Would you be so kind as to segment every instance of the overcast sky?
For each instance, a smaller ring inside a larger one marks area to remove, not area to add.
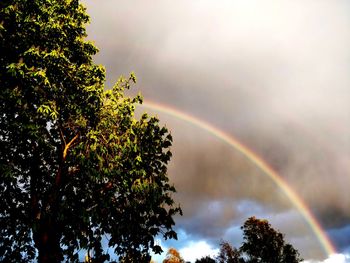
[[[89,38],[101,49],[95,60],[107,67],[107,85],[111,86],[119,75],[135,71],[138,81],[130,95],[141,92],[146,100],[168,105],[209,123],[236,138],[256,153],[277,171],[305,202],[322,225],[340,253],[350,253],[350,125],[350,2],[346,0],[160,0],[147,1],[142,0],[84,0],[92,21],[88,28]],[[291,202],[271,179],[240,153],[202,129],[166,114],[142,108],[158,116],[171,130],[174,136],[173,157],[168,173],[179,192],[175,197],[183,206],[184,216],[177,219],[177,228],[180,233],[180,241],[163,244],[167,247],[174,246],[187,255],[190,246],[194,250],[217,249],[220,239],[224,239],[239,247],[242,240],[239,228],[249,216],[254,215],[268,219],[273,226],[286,234],[286,239],[296,247],[305,259],[324,259],[326,255],[316,237]]]

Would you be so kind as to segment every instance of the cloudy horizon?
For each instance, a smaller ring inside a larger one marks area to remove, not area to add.
[[[136,0],[98,0],[83,0],[91,17],[91,23],[88,27],[89,39],[95,42],[100,51],[94,60],[106,66],[108,87],[120,76],[135,71],[139,83],[131,90],[131,95],[141,92],[146,100],[172,107],[204,121],[223,131],[241,142],[259,156],[281,176],[306,204],[320,223],[339,253],[350,254],[350,133],[350,11],[350,3],[345,0],[221,0],[215,1],[205,0],[179,1],[161,0],[146,1]],[[174,139],[173,158],[169,166],[169,176],[177,188],[176,201],[181,203],[185,216],[176,218],[177,228],[181,233],[179,242],[164,243],[165,247],[174,246],[187,255],[191,247],[216,251],[219,240],[224,239],[239,247],[242,236],[239,228],[248,217],[253,215],[268,219],[272,226],[286,235],[286,239],[297,248],[305,260],[324,260],[328,257],[318,239],[293,204],[269,177],[239,152],[206,131],[173,116],[142,107],[141,109],[157,115],[172,132]]]

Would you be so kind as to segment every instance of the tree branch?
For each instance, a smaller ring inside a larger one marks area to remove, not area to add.
[[[77,133],[68,144],[65,144],[65,147],[63,151],[63,156],[61,157],[63,157],[62,161],[64,162],[66,158],[68,151],[70,147],[74,142],[74,141],[78,139],[79,135],[79,133]]]

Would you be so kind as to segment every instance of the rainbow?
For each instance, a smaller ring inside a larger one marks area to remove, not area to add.
[[[177,118],[187,122],[200,128],[205,130],[209,133],[220,139],[227,144],[245,156],[250,161],[256,165],[261,171],[272,179],[276,185],[280,188],[303,217],[314,233],[325,251],[329,255],[337,253],[334,245],[333,245],[322,228],[320,224],[305,203],[296,193],[276,171],[267,164],[264,160],[251,150],[241,143],[238,140],[208,123],[186,113],[167,105],[147,101],[140,105],[153,110],[158,111]]]

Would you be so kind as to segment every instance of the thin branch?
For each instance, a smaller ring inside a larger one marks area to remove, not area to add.
[[[77,133],[68,144],[65,144],[65,147],[63,153],[63,162],[66,158],[67,154],[70,147],[74,142],[74,141],[78,139],[79,135],[79,133]]]
[[[64,143],[65,146],[66,144],[66,143],[64,135],[62,131],[61,127],[59,127],[60,134],[62,139]]]

